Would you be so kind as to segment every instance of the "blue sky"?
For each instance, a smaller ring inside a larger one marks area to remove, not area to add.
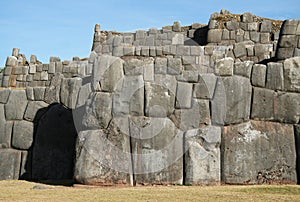
[[[35,54],[43,62],[48,62],[51,56],[58,56],[63,60],[67,59],[70,60],[74,56],[85,57],[89,56],[92,43],[94,26],[97,23],[101,23],[101,30],[132,31],[139,29],[147,29],[153,27],[160,28],[166,25],[172,25],[174,21],[181,21],[182,25],[189,25],[195,22],[206,24],[210,16],[214,12],[218,12],[223,8],[235,13],[251,12],[259,16],[277,19],[300,19],[300,4],[299,0],[210,0],[190,0],[184,1],[174,0],[170,1],[160,0],[143,1],[129,0],[110,0],[106,1],[86,0],[79,1],[63,0],[58,1],[28,0],[1,0],[0,5],[0,40],[1,44],[0,53],[0,67],[5,65],[5,61],[7,56],[11,55],[12,48],[19,47],[29,60],[31,54]]]

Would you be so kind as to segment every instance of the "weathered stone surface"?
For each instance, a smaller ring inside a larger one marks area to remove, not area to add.
[[[211,185],[220,184],[221,180],[221,159],[220,155],[221,133],[221,127],[210,126],[204,128],[191,130],[187,131],[185,135],[184,149],[185,153],[185,180],[184,184],[187,185],[191,184],[194,185]]]
[[[116,115],[126,115],[130,114],[134,115],[141,116],[144,114],[144,85],[143,76],[141,75],[139,76],[126,76],[117,88],[116,92],[113,97],[113,114]]]
[[[42,101],[44,100],[46,87],[34,87],[33,90],[34,96],[34,100],[38,101]]]
[[[272,21],[268,20],[263,20],[265,21],[262,21],[260,29],[261,33],[262,32],[270,33],[272,30]]]
[[[299,23],[299,21],[297,20],[285,20],[282,26],[281,30],[281,34],[284,35],[295,35],[296,33],[297,27]]]
[[[234,184],[258,184],[281,183],[296,183],[296,155],[293,126],[279,123],[265,122],[253,121],[233,126],[225,127],[223,132],[222,151],[223,166],[222,177],[225,183]]]
[[[73,118],[72,111],[66,108],[60,104],[52,104],[48,109],[46,113],[42,116],[37,125],[36,128],[35,140],[32,146],[32,179],[37,180],[50,180],[73,179],[74,170],[75,152],[75,143],[77,135],[77,132],[75,128]],[[26,171],[30,173],[29,169]],[[30,167],[30,162],[28,166]]]
[[[183,68],[181,58],[168,58],[168,66],[167,70],[168,74],[175,75],[181,74]]]
[[[154,83],[145,83],[145,110],[146,116],[155,117],[166,117],[170,115],[173,111],[175,106],[176,84],[176,80],[174,77],[167,75],[156,75]]]
[[[218,79],[215,93],[214,98],[212,101],[212,122],[216,124],[226,125],[228,124],[239,123],[248,120],[250,115],[251,96],[252,90],[251,85],[249,80],[243,77],[237,76],[233,76],[231,77],[224,77]]]
[[[6,134],[5,125],[6,127],[6,122],[4,110],[4,106],[2,103],[0,106],[0,149],[2,148],[6,148],[10,147],[11,135],[12,134]]]
[[[59,73],[56,73],[52,79],[50,85],[45,91],[45,102],[47,102],[49,104],[57,102],[60,102],[60,92],[61,84],[63,77],[63,75]]]
[[[167,73],[167,69],[168,59],[166,58],[156,58],[155,61],[155,73],[158,74],[165,74]]]
[[[170,119],[166,118],[146,118],[142,119],[138,118],[132,120],[130,124],[130,129],[132,150],[133,168],[135,174],[136,184],[183,184],[183,162],[182,158],[183,154],[183,133],[177,129]]]
[[[294,50],[293,46],[292,48],[281,48],[279,47],[276,53],[276,58],[280,60],[288,59],[289,58],[293,57]]]
[[[125,75],[143,75],[143,70],[144,64],[143,60],[133,59],[125,61],[124,65],[124,69]]]
[[[5,104],[5,108],[6,120],[22,120],[27,104],[27,98],[25,90],[12,90],[8,100],[7,104]]]
[[[274,120],[274,105],[275,91],[266,89],[258,88],[254,88],[253,96],[252,107],[251,117],[252,119],[267,120]]]
[[[96,129],[107,128],[109,123],[112,118],[112,95],[108,93],[100,92],[96,93],[92,93],[89,98],[86,104],[86,108],[84,116],[82,122],[85,127],[89,129]]]
[[[242,22],[248,23],[252,23],[254,19],[254,15],[252,13],[248,12],[244,13],[241,17]]]
[[[207,39],[208,43],[220,43],[222,39],[222,31],[224,30],[220,29],[211,29],[208,31],[208,35]]]
[[[256,65],[253,65],[252,71],[252,75],[251,79],[252,85],[259,87],[265,87],[266,83],[266,71],[267,69],[266,65],[258,64],[254,64]]]
[[[291,123],[295,124],[299,122],[300,112],[300,94],[296,93],[291,93],[279,92],[276,96],[275,100],[274,101],[274,110],[275,120],[285,123]]]
[[[185,109],[191,108],[191,101],[193,88],[193,84],[182,82],[178,82],[177,84],[176,101],[176,108],[180,108]]]
[[[133,181],[130,181],[130,172],[132,174],[132,167],[130,151],[130,147],[129,136],[117,132],[117,128],[108,131],[98,130],[91,130],[80,132],[78,138],[77,142],[76,155],[76,159],[74,175],[76,181],[84,184],[97,185],[129,184],[133,184]]]
[[[19,151],[14,150],[10,149],[2,149],[4,150],[0,150],[0,180],[15,180],[19,178],[20,167],[21,161],[21,152]]]
[[[279,46],[285,48],[295,47],[297,46],[296,35],[285,35],[281,36],[281,37],[279,41]]]
[[[1,89],[0,92],[0,103],[6,104],[8,100],[11,90],[7,88],[3,89]]]
[[[218,75],[223,76],[232,76],[233,74],[233,68],[234,62],[233,58],[229,57],[225,57],[227,58],[220,59],[216,61],[215,73]]]
[[[233,51],[236,58],[242,57],[247,55],[247,53],[246,48],[244,43],[238,43],[234,45],[234,47]]]
[[[61,89],[60,93],[60,97],[61,103],[65,105],[67,107],[73,109],[76,107],[77,100],[80,88],[81,88],[82,83],[82,79],[77,77],[73,78],[64,78],[62,81]]]
[[[295,58],[291,58],[284,61],[284,86],[285,90],[289,91],[300,92],[300,57],[293,57]]]
[[[14,56],[10,56],[8,57],[7,58],[6,63],[6,67],[9,67],[7,66],[12,67],[17,67],[18,65],[18,59]]]
[[[244,62],[236,62],[234,65],[234,74],[237,75],[243,76],[247,78],[250,78],[252,69],[253,63],[252,61],[246,61]]]
[[[266,87],[270,89],[277,90],[282,90],[284,87],[284,81],[283,68],[283,64],[281,63],[275,63],[271,62],[267,64],[267,74]]]
[[[144,59],[143,77],[145,82],[149,81],[150,82],[154,81],[154,59],[150,58],[145,60]]]
[[[48,104],[42,101],[29,101],[25,111],[24,118],[25,120],[33,122],[34,121],[37,119],[39,119],[41,115],[45,112],[47,107],[48,107]]]
[[[102,55],[98,57],[97,57],[95,61],[94,62],[94,66],[92,74],[92,84],[91,86],[93,91],[99,91],[101,90],[109,92],[113,92],[118,84],[118,83],[123,77],[123,61],[119,58],[107,55]]]
[[[76,108],[77,106],[77,108],[80,107],[84,106],[86,102],[87,101],[89,96],[92,91],[91,88],[91,84],[89,83],[86,84],[81,86],[79,92],[77,102]]]
[[[33,141],[33,137],[34,127],[33,123],[28,121],[16,121],[14,124],[13,128],[13,132],[12,145],[14,148],[25,150],[29,149],[31,146]]]
[[[214,74],[201,74],[199,78],[199,82],[195,84],[194,83],[193,93],[193,97],[203,99],[212,99],[213,97],[216,84],[217,78]]]

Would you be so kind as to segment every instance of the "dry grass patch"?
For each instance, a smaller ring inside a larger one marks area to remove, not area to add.
[[[82,187],[72,187],[54,186],[22,181],[0,181],[0,201],[72,201],[300,201],[300,187],[295,185],[256,186],[205,186],[201,187],[195,186],[164,186],[142,187],[127,187],[123,188],[113,187],[86,188]]]

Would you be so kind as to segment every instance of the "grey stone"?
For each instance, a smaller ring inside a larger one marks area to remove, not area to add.
[[[85,127],[89,129],[98,129],[103,128],[103,129],[107,128],[109,123],[112,118],[112,95],[108,93],[100,92],[96,92],[98,93],[92,93],[89,98],[86,104],[86,107],[82,122]]]
[[[230,21],[226,22],[226,28],[231,31],[236,30],[239,28],[239,22],[235,21]]]
[[[267,69],[266,65],[259,64],[255,64],[254,66],[253,64],[252,73],[251,81],[252,85],[259,87],[265,87],[266,83],[266,73]]]
[[[268,33],[261,33],[260,36],[260,42],[264,44],[270,43],[270,34]]]
[[[82,84],[82,79],[77,77],[73,78],[63,78],[62,80],[60,92],[60,100],[62,104],[71,109],[75,109],[79,92],[80,89]]]
[[[121,36],[115,36],[113,40],[113,45],[114,47],[119,46],[120,46],[123,41],[123,37]]]
[[[184,43],[184,35],[182,34],[175,34],[175,35],[172,39],[172,45],[183,45]]]
[[[10,149],[2,149],[4,150],[0,150],[0,180],[17,180],[19,177],[20,168],[21,160],[21,152],[19,151],[14,150]]]
[[[179,45],[175,47],[177,48],[176,51],[176,55],[179,56],[190,56],[190,46]]]
[[[281,92],[275,97],[274,104],[274,110],[275,120],[276,120],[283,123],[289,123],[296,124],[299,122],[300,112],[300,95],[297,93],[289,93]]]
[[[27,99],[33,101],[34,99],[34,94],[33,87],[27,87],[26,90]]]
[[[242,57],[247,55],[247,53],[246,48],[244,43],[238,43],[234,45],[234,47],[233,51],[236,58]]]
[[[297,20],[285,20],[282,26],[281,30],[281,34],[284,35],[295,35],[296,33],[297,27],[299,23],[299,21]]]
[[[251,113],[251,117],[252,119],[265,120],[274,120],[274,99],[276,94],[275,93],[273,90],[264,89],[260,88],[254,88],[253,93],[252,109]]]
[[[6,104],[8,100],[11,90],[6,88],[4,89],[0,89],[0,103]]]
[[[215,29],[217,24],[217,21],[212,19],[210,19],[208,26],[209,29]]]
[[[297,47],[297,43],[298,41],[296,39],[296,35],[285,35],[281,36],[281,37],[279,41],[279,47],[288,48],[293,47]]]
[[[176,84],[176,80],[173,76],[165,75],[155,75],[155,81],[150,83],[145,83],[145,110],[146,116],[151,117],[166,117],[172,114],[173,111],[175,106]]]
[[[253,22],[251,23],[247,23],[247,30],[250,31],[258,31],[258,27],[259,29],[258,24],[257,22]]]
[[[16,67],[12,70],[14,70],[14,75],[19,75],[23,73],[23,67],[19,66],[20,67]]]
[[[132,177],[132,164],[130,152],[130,146],[129,137],[125,134],[119,134],[113,131],[117,131],[117,126],[114,130],[113,127],[108,133],[102,130],[93,130],[83,131],[79,133],[78,138],[76,152],[76,159],[74,173],[74,177],[76,181],[83,184],[94,185],[103,185],[126,184],[133,184],[130,179],[130,174]]]
[[[154,42],[155,40],[154,36],[146,36],[144,45],[147,46],[154,46]]]
[[[300,57],[293,57],[295,58],[291,58],[284,61],[284,84],[285,90],[289,91],[300,92],[300,82],[299,78],[300,74]]]
[[[48,72],[46,71],[42,71],[41,74],[41,76],[40,80],[44,81],[48,81],[49,77],[48,76]]]
[[[7,66],[12,67],[17,67],[18,65],[18,59],[14,56],[10,56],[8,57],[7,58],[6,63],[6,67],[9,67]]]
[[[63,75],[59,73],[56,73],[51,80],[50,86],[45,90],[45,97],[44,95],[45,102],[47,102],[49,104],[57,102],[60,102],[60,92],[61,84],[63,77]]]
[[[250,34],[250,38],[253,42],[257,43],[260,42],[260,33],[255,31],[251,31]]]
[[[216,75],[225,76],[232,76],[233,74],[233,68],[234,62],[233,58],[229,57],[225,57],[227,58],[220,59],[216,61],[215,71]]]
[[[127,115],[131,114],[133,115],[142,116],[144,113],[144,85],[143,76],[141,75],[139,76],[128,76],[124,77],[123,81],[117,89],[118,89],[116,93],[114,94],[113,99],[113,114],[116,115]]]
[[[189,48],[191,49],[191,55],[194,56],[199,56],[204,53],[204,47],[198,46],[193,46]]]
[[[78,96],[76,107],[77,108],[84,106],[86,102],[87,101],[89,96],[92,91],[91,88],[91,84],[89,83],[86,84],[81,86],[79,91]]]
[[[249,79],[243,77],[237,76],[233,76],[231,77],[222,77],[218,79],[213,101],[212,102],[212,119],[213,123],[223,125],[243,122],[249,120],[250,112],[251,98],[252,90],[251,85]]]
[[[277,123],[252,121],[251,122],[243,123],[238,125],[230,126],[224,128],[222,146],[222,155],[223,163],[222,178],[225,183],[234,184],[262,184],[285,183],[296,183],[296,159],[293,126]]]
[[[38,101],[42,101],[44,100],[46,87],[34,87],[33,90],[34,96],[34,100]]]
[[[142,119],[139,118],[131,120],[130,124],[130,129],[132,150],[133,168],[135,174],[136,184],[182,184],[183,182],[183,141],[183,132],[179,131],[172,122],[167,118],[146,118]]]
[[[5,67],[3,74],[4,72],[4,76],[10,76],[12,74],[12,70],[13,68],[9,66]]]
[[[167,70],[168,74],[176,75],[181,74],[183,68],[181,58],[168,58],[168,65]]]
[[[185,151],[185,185],[217,185],[221,183],[221,154],[220,150],[221,138],[221,128],[214,126],[210,126],[201,129],[190,130],[186,132],[184,145]]]
[[[251,77],[252,67],[254,63],[255,62],[250,61],[246,61],[244,62],[236,62],[234,65],[234,74],[236,75],[245,76],[243,77],[249,78]]]
[[[5,108],[6,120],[22,120],[27,104],[27,98],[25,90],[12,90],[8,100],[7,104],[5,104]]]
[[[198,82],[198,72],[196,71],[183,71],[181,75],[176,76],[177,81],[189,82],[196,83]]]
[[[9,148],[10,146],[11,138],[11,134],[6,134],[5,125],[6,127],[6,122],[4,109],[4,105],[2,104],[0,104],[0,149],[3,148]]]
[[[222,35],[222,40],[230,40],[230,32],[226,29],[224,29]]]
[[[135,59],[131,59],[124,62],[124,69],[125,75],[143,75],[144,63],[144,61],[143,60]]]
[[[293,46],[292,48],[278,48],[277,52],[276,53],[276,58],[280,60],[288,59],[289,58],[293,57],[294,50]]]
[[[216,84],[217,78],[214,74],[201,74],[199,78],[199,82],[195,84],[194,83],[193,93],[193,97],[203,99],[212,99],[213,97]]]
[[[119,57],[124,56],[123,47],[124,46],[116,46],[118,47],[114,47],[112,53],[113,56]]]
[[[134,56],[135,52],[135,47],[131,46],[133,47],[125,46],[123,48],[123,52],[124,56]]]
[[[149,59],[145,59],[144,62],[143,75],[144,81],[154,81],[154,59],[152,58],[147,58]]]
[[[193,84],[181,82],[178,82],[177,84],[176,101],[176,108],[186,109],[191,108],[191,103],[193,87]]]
[[[270,89],[277,90],[283,90],[284,86],[284,81],[283,68],[283,64],[281,63],[277,63],[271,62],[267,64],[267,74],[266,87]]]
[[[181,23],[179,21],[175,21],[177,22],[174,22],[172,29],[174,32],[181,32]]]
[[[27,150],[28,149],[32,146],[34,129],[34,126],[32,122],[24,121],[16,121],[15,123],[14,121],[13,131],[12,146],[17,149]]]
[[[254,19],[254,15],[252,13],[248,12],[244,13],[241,17],[242,22],[248,23],[252,23]]]
[[[138,30],[137,32],[136,30],[135,38],[136,40],[140,39],[144,39],[146,34],[144,30]]]
[[[142,46],[141,49],[141,56],[147,56],[145,57],[149,56],[150,52],[150,50],[149,46]]]
[[[46,107],[47,109],[48,105],[48,104],[42,101],[29,101],[25,111],[24,118],[25,120],[33,122],[36,121],[37,118],[41,118],[40,117],[39,113],[43,114],[43,110],[44,112]]]
[[[37,56],[35,55],[31,55],[30,58],[30,63],[31,63],[35,64],[37,61]]]
[[[208,43],[220,43],[222,40],[222,34],[223,30],[221,29],[212,29],[208,31],[208,35],[207,39]]]
[[[263,21],[262,21],[260,29],[260,32],[264,32],[271,33],[272,29],[272,22],[269,20],[265,20]]]
[[[95,65],[93,69],[92,78],[92,84],[91,86],[93,91],[99,91],[102,89],[103,91],[112,92],[116,89],[115,88],[123,77],[123,61],[119,58],[107,55],[102,55],[98,57],[97,56],[95,63]]]

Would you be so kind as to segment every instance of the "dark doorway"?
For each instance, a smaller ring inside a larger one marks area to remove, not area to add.
[[[75,155],[75,148],[77,133],[74,124],[73,120],[72,111],[60,104],[51,104],[47,109],[42,116],[37,119],[35,130],[35,136],[33,144],[31,149],[32,155],[31,170],[32,172],[30,177],[34,180],[42,181],[44,180],[51,181],[55,181],[72,180],[73,178]]]

